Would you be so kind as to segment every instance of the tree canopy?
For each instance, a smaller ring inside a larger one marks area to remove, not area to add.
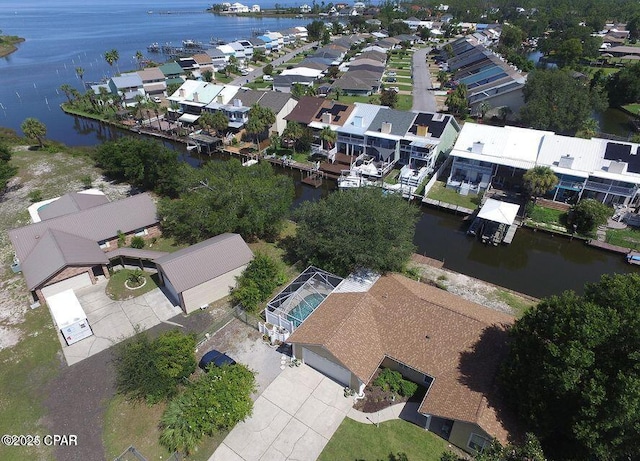
[[[248,311],[253,312],[257,311],[260,304],[268,299],[276,288],[286,282],[286,276],[280,264],[275,260],[264,254],[258,253],[248,265],[241,275],[237,280],[237,286],[233,289],[232,294],[234,302],[240,303]]]
[[[134,186],[147,190],[151,190],[161,195],[173,197],[178,195],[183,185],[183,172],[192,169],[188,165],[179,161],[177,152],[167,148],[155,141],[130,137],[124,137],[117,140],[104,143],[97,148],[95,154],[96,165],[103,169],[106,175],[117,180],[125,181]]]
[[[584,121],[589,118],[594,110],[604,110],[607,106],[607,98],[598,86],[591,88],[579,80],[572,77],[568,72],[559,70],[542,70],[538,69],[530,73],[524,88],[524,94],[525,104],[520,111],[520,115],[524,123],[536,129],[547,130],[563,133],[573,133],[578,130]]]
[[[318,41],[322,38],[322,35],[325,29],[324,22],[319,20],[315,20],[306,26],[308,34],[308,38],[309,42]]]
[[[602,225],[607,223],[608,218],[612,216],[613,212],[612,208],[609,207],[594,199],[583,199],[575,205],[572,208],[570,219],[573,224],[575,224],[578,232],[586,235],[591,233],[595,230],[597,226]]]
[[[146,333],[140,333],[130,340],[121,343],[117,346],[115,363],[116,375],[116,384],[118,391],[134,399],[145,400],[149,403],[155,403],[173,396],[177,393],[178,385],[196,369],[196,362],[194,353],[195,347],[195,336],[185,334],[176,329],[162,334],[152,341]]]
[[[237,232],[248,240],[276,235],[280,231],[284,218],[288,215],[294,196],[294,188],[292,180],[287,176],[275,174],[269,163],[264,162],[245,168],[236,158],[225,162],[210,162],[199,169],[190,169],[184,179],[187,189],[175,200],[164,199],[159,204],[159,213],[164,233],[182,242],[195,243],[225,232]]]
[[[613,106],[618,106],[630,103],[640,102],[640,62],[627,66],[616,73],[610,76],[606,86],[611,104]]]
[[[291,248],[296,258],[303,260],[307,264],[311,264],[340,275],[346,275],[355,269],[364,268],[382,272],[402,270],[414,250],[412,241],[419,210],[395,194],[385,196],[379,188],[361,188],[332,194],[317,202],[306,202],[295,213],[298,229]]]
[[[586,284],[583,297],[571,291],[544,299],[515,323],[511,331],[511,349],[501,376],[502,387],[524,423],[539,437],[546,452],[555,459],[574,460],[632,460],[640,451],[640,439],[637,432],[640,427],[640,317],[637,310],[640,305],[640,274],[633,274],[604,275],[598,283]]]
[[[24,120],[21,125],[21,129],[26,137],[37,140],[41,148],[44,147],[44,139],[46,136],[46,125],[39,120],[31,117]]]
[[[11,149],[7,146],[0,144],[0,197],[4,192],[8,182],[17,172],[18,168],[9,164],[12,154]]]

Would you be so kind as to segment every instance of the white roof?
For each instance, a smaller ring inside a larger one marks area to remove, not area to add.
[[[591,172],[601,170],[606,146],[606,141],[598,139],[586,139],[557,135],[546,135],[543,140],[537,162],[541,165],[548,166],[558,173],[573,174],[577,176],[582,176]],[[570,169],[570,173],[559,167],[560,157],[569,155],[573,160]],[[610,161],[606,159],[607,167]],[[584,174],[577,174],[580,172]]]
[[[520,207],[520,205],[500,201],[489,198],[485,203],[478,214],[478,217],[483,219],[500,223],[510,225],[514,222],[518,211]]]
[[[452,155],[460,157],[489,162],[524,169],[528,169],[535,166],[539,150],[543,137],[551,132],[508,126],[498,127],[467,122],[463,127],[453,148]]]
[[[62,329],[72,324],[86,319],[86,315],[75,294],[71,288],[63,292],[47,297],[46,299],[53,317],[59,329]]]
[[[281,72],[281,75],[292,75],[309,77],[316,78],[321,75],[322,71],[315,69],[304,67],[297,67],[292,69],[287,69]]]
[[[184,114],[179,117],[178,121],[183,122],[189,123],[193,123],[199,119],[199,115],[188,114]]]

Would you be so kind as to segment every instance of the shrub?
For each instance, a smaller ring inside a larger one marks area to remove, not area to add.
[[[144,239],[140,236],[134,236],[131,240],[130,244],[131,248],[140,249],[144,248],[145,244],[145,243]]]
[[[137,400],[144,400],[152,404],[168,398],[176,394],[178,385],[196,369],[196,362],[194,354],[196,340],[194,335],[187,335],[177,330],[173,330],[162,334],[152,341],[146,333],[140,333],[133,338],[117,345],[115,351],[116,388],[119,392]]]
[[[597,226],[606,224],[608,219],[613,213],[612,209],[596,200],[592,199],[586,199],[581,201],[572,208],[571,220],[573,225],[575,224],[578,232],[582,234],[588,234],[594,231]]]
[[[41,190],[36,189],[29,192],[28,197],[31,203],[35,203],[41,201],[42,201],[43,198]]]
[[[379,373],[378,377],[374,380],[373,384],[383,389],[405,397],[410,397],[417,391],[418,385],[409,380],[403,379],[401,373],[387,368],[385,368]]]
[[[91,188],[93,183],[93,179],[91,175],[83,175],[80,179],[80,180],[86,190]]]
[[[142,270],[138,269],[132,271],[129,275],[127,279],[130,283],[136,285],[136,286],[142,284],[144,277]]]
[[[248,311],[252,312],[256,312],[261,302],[266,301],[277,287],[287,281],[286,276],[280,264],[268,256],[258,253],[250,263],[238,279],[238,287],[232,291],[234,302],[239,303]]]
[[[418,388],[417,384],[411,381],[404,379],[402,379],[400,383],[400,387],[399,392],[400,395],[406,397],[410,397],[414,395]]]

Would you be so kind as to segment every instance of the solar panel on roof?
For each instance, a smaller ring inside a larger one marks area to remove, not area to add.
[[[609,160],[626,162],[628,164],[627,171],[634,173],[640,173],[640,156],[637,151],[633,154],[631,150],[632,146],[628,144],[624,144],[611,142],[608,142],[606,148],[604,158]]]

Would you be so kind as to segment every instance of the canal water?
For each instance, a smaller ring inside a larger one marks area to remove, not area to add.
[[[0,61],[0,125],[19,130],[20,123],[27,117],[36,117],[46,124],[49,138],[71,145],[96,145],[126,132],[77,117],[65,115],[58,107],[65,97],[57,90],[64,82],[82,88],[74,67],[84,67],[84,81],[98,80],[114,72],[103,59],[102,54],[109,49],[117,49],[120,55],[119,70],[134,69],[134,52],[140,50],[146,53],[146,46],[154,42],[179,44],[182,39],[206,41],[213,37],[229,40],[250,36],[254,29],[276,30],[301,24],[299,19],[222,18],[201,12],[212,2],[197,0],[175,0],[89,2],[77,0],[59,0],[45,4],[40,0],[7,0],[0,3],[0,17],[11,20],[3,21],[3,33],[22,36],[27,39],[18,52]],[[589,248],[582,243],[522,229],[518,231],[511,246],[486,246],[466,236],[462,217],[423,207],[414,240],[419,253],[444,261],[445,267],[481,279],[538,297],[559,293],[566,288],[580,291],[585,282],[597,281],[601,274],[634,270],[621,256]],[[291,175],[296,181],[296,198],[294,207],[305,201],[318,200],[335,190],[335,183],[327,182],[317,189],[301,185],[301,173],[283,168],[282,173]],[[182,144],[164,143],[179,150],[184,160],[195,166],[207,160],[189,155]],[[281,5],[296,5],[295,0],[280,0]],[[273,6],[270,1],[260,3],[262,7]]]

